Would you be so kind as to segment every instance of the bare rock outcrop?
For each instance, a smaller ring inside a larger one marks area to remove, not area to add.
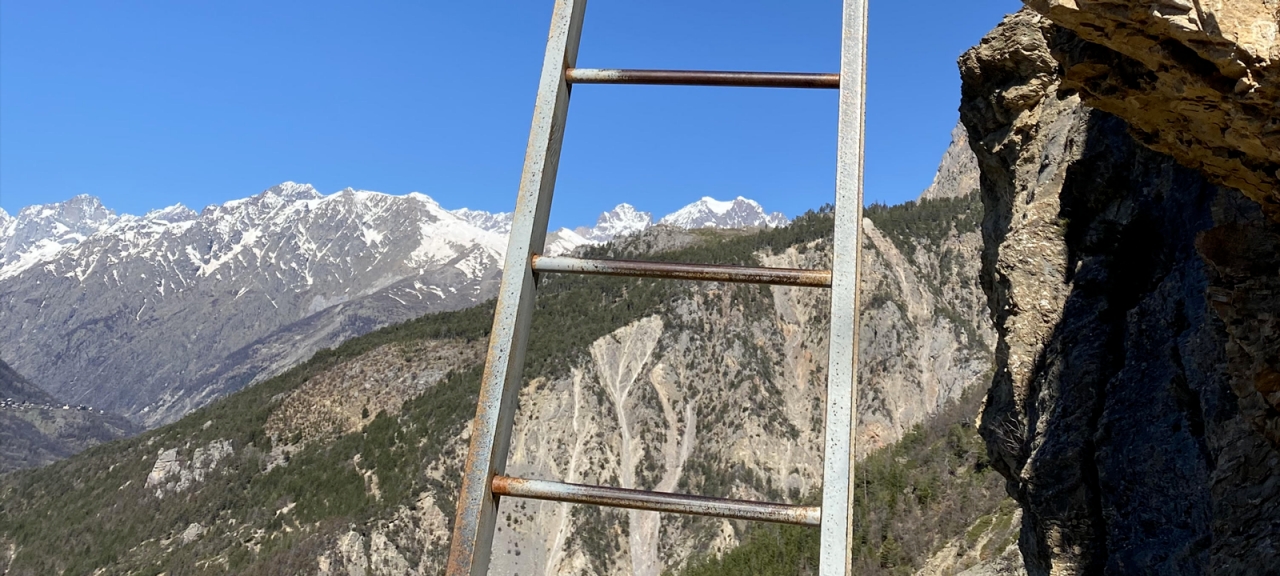
[[[954,198],[967,196],[979,188],[978,179],[979,173],[976,160],[968,141],[968,133],[962,124],[958,123],[951,133],[951,141],[941,160],[937,171],[931,184],[921,195],[920,199]]]
[[[1260,186],[1243,192],[1219,184],[1249,180],[1208,165],[1216,151],[1248,148],[1205,146],[1204,174],[1185,167],[1198,144],[1179,149],[1163,145],[1145,128],[1084,104],[1096,101],[1064,76],[1050,48],[1074,41],[1074,34],[1027,10],[1011,17],[962,58],[962,118],[979,161],[985,214],[982,280],[997,328],[996,371],[980,427],[994,461],[1023,510],[1020,544],[1029,574],[1117,573],[1146,572],[1166,574],[1265,573],[1280,564],[1280,443],[1277,438],[1280,293],[1280,225],[1264,216]],[[1081,13],[1135,17],[1124,2],[1040,3],[1053,15],[1078,4]],[[1133,89],[1159,99],[1162,74],[1131,76],[1133,70],[1112,70],[1111,82],[1153,82]],[[1146,100],[1148,109],[1189,110],[1185,100]],[[1241,152],[1223,153],[1243,166],[1264,166]],[[1185,134],[1209,121],[1187,113]],[[1229,115],[1234,104],[1203,100],[1204,108],[1220,107]],[[1152,42],[1153,59],[1170,45]],[[1224,92],[1238,104],[1249,96]],[[1252,63],[1241,74],[1262,74]]]
[[[1216,183],[1236,188],[1262,205],[1271,218],[1280,222],[1280,89],[1280,2],[1271,0],[1024,0],[1026,4],[1074,33],[1054,35],[1051,48],[1063,67],[1063,87],[1078,90],[1085,104],[1115,114],[1128,122],[1133,133],[1143,144],[1201,172]]]

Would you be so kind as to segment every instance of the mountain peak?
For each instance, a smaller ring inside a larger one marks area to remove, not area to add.
[[[722,201],[709,197],[705,197],[661,219],[659,223],[688,229],[705,228],[727,228],[774,227],[787,224],[789,220],[781,213],[766,213],[762,206],[753,200],[739,196],[730,201]]]
[[[594,228],[580,227],[574,231],[576,235],[592,243],[603,243],[619,236],[630,234],[645,230],[653,224],[652,214],[640,211],[628,203],[620,203],[611,210],[603,213],[598,218]]]
[[[56,221],[72,227],[76,224],[110,219],[116,216],[114,211],[106,208],[99,198],[86,194],[81,194],[72,197],[62,202],[32,205],[22,208],[15,217],[20,220],[35,221]]]
[[[484,230],[505,236],[510,233],[514,214],[510,212],[491,213],[486,211],[461,208],[450,212],[472,225]]]
[[[291,181],[287,181],[267,189],[260,196],[272,195],[287,200],[312,200],[321,198],[322,196],[311,184],[299,184]]]
[[[149,211],[143,216],[143,220],[150,221],[160,221],[170,223],[187,222],[198,218],[199,214],[182,204],[178,203],[168,207]]]
[[[0,230],[0,278],[15,275],[32,266],[48,260],[92,235],[108,228],[121,219],[114,211],[106,208],[97,197],[81,194],[62,202],[28,206],[21,209],[16,216],[0,219],[5,224]]]
[[[979,170],[976,157],[969,145],[967,129],[961,124],[957,124],[951,135],[951,141],[941,160],[933,182],[921,195],[921,199],[964,197],[979,188]]]

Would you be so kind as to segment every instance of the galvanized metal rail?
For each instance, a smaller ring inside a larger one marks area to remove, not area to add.
[[[586,0],[556,0],[552,20],[483,376],[457,507],[447,571],[448,576],[479,576],[487,574],[499,503],[502,495],[742,519],[820,526],[820,576],[848,576],[851,572],[853,457],[853,432],[856,428],[856,371],[859,254],[864,150],[867,0],[845,0],[840,74],[809,74],[691,71],[575,69]],[[512,478],[504,475],[534,302],[535,272],[579,273],[832,288],[831,303],[822,503],[820,508],[710,498]],[[756,268],[541,257],[563,140],[571,85],[577,83],[812,88],[839,88],[839,102],[834,255],[832,271]]]
[[[589,69],[573,68],[566,70],[566,79],[569,84],[607,84],[662,85],[742,87],[815,89],[838,89],[840,85],[840,74],[757,72],[649,70],[619,69]]]

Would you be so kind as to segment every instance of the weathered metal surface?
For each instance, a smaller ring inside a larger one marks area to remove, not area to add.
[[[763,268],[622,260],[599,260],[556,257],[533,256],[533,268],[535,272],[575,273],[579,274],[725,282],[827,288],[832,285],[832,273],[828,270],[815,270],[772,268]]]
[[[566,71],[566,79],[571,84],[614,84],[710,86],[815,89],[839,89],[841,74],[717,71],[638,70],[630,69],[583,69],[575,68]]]
[[[810,526],[820,526],[822,517],[821,509],[817,507],[798,506],[677,494],[524,479],[496,475],[492,482],[492,492],[497,494],[537,499],[653,511]]]
[[[824,513],[820,539],[819,575],[824,576],[847,576],[852,573],[852,502],[854,475],[854,436],[857,420],[858,282],[860,260],[864,157],[866,62],[868,0],[844,0],[840,103],[838,131],[834,260],[831,302],[822,508]]]
[[[463,474],[446,573],[450,576],[483,576],[487,574],[499,501],[490,491],[490,479],[505,469],[533,307],[535,283],[530,257],[544,246],[548,219],[561,151],[570,93],[563,71],[575,64],[587,0],[556,0],[505,262],[475,418]]]
[[[865,113],[867,0],[845,0],[841,71],[839,75],[639,70],[574,70],[586,0],[556,0],[526,157],[471,440],[463,475],[447,571],[450,576],[479,576],[487,573],[500,494],[652,510],[821,526],[820,576],[848,576],[851,572],[853,458],[857,400],[858,281]],[[567,272],[832,287],[830,350],[822,509],[515,479],[503,476],[532,312],[535,269],[540,272]],[[759,269],[678,264],[538,258],[535,251],[543,245],[568,108],[570,83],[676,84],[840,89],[836,198],[835,264],[832,271]]]

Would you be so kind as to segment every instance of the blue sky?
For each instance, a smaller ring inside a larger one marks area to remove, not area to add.
[[[311,183],[326,194],[349,186],[392,193],[425,192],[450,208],[509,210],[514,202],[552,4],[551,0],[476,2],[180,2],[0,0],[0,206],[12,214],[24,205],[58,201],[85,192],[118,211],[136,213],[180,202],[196,208],[250,195],[286,179]],[[744,195],[791,216],[830,200],[833,194],[836,97],[832,91],[596,86],[579,86],[574,91],[552,225],[590,224],[598,213],[624,200],[660,216],[705,195],[723,198]],[[954,60],[1020,4],[1017,0],[923,1],[872,0],[866,200],[895,203],[915,198],[930,181],[957,117],[959,81]],[[838,69],[841,3],[834,0],[791,2],[740,0],[592,0],[588,8],[579,66],[829,72]]]

